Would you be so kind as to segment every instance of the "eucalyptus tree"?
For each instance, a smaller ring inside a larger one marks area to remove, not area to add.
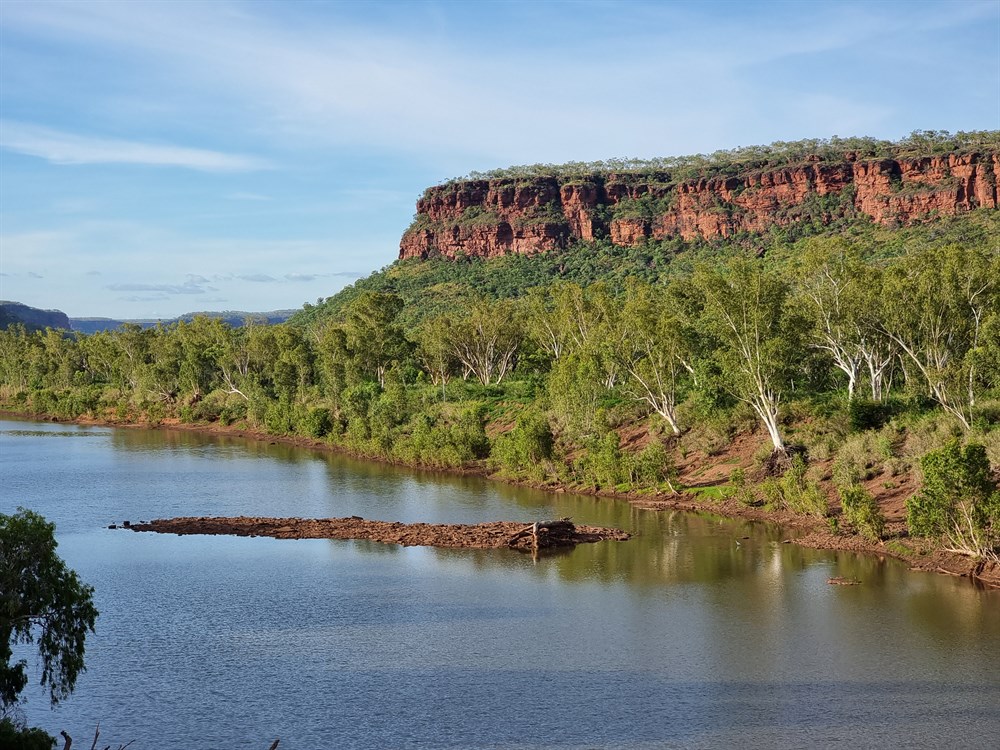
[[[885,334],[895,342],[920,375],[930,395],[967,430],[971,428],[979,391],[997,382],[981,369],[983,334],[995,329],[992,320],[1000,314],[1000,250],[995,243],[968,247],[957,245],[924,248],[901,257],[887,271],[883,295],[885,307],[882,324]]]
[[[834,364],[847,378],[848,400],[853,399],[860,380],[867,371],[872,400],[879,401],[883,397],[891,367],[898,351],[892,341],[878,327],[881,304],[881,272],[863,259],[859,250],[840,238],[822,238],[808,242],[801,257],[795,278],[798,297],[814,324],[812,331],[813,346],[828,353]]]
[[[443,394],[443,388],[460,366],[454,344],[455,336],[452,319],[447,315],[438,315],[424,320],[418,328],[414,336],[416,347],[415,353],[420,366],[429,377],[433,385],[441,385]]]
[[[148,362],[150,354],[150,341],[153,335],[152,331],[133,323],[125,323],[110,334],[113,344],[119,355],[116,369],[123,388],[135,392],[139,391],[144,368]]]
[[[764,424],[775,451],[785,451],[785,443],[780,429],[779,412],[784,394],[791,387],[801,359],[806,326],[802,317],[796,314],[790,302],[790,289],[786,280],[757,260],[737,258],[720,267],[699,266],[694,273],[693,282],[702,295],[703,309],[701,324],[705,333],[715,336],[720,344],[717,354],[724,374],[724,384],[734,397],[748,404]]]
[[[203,396],[213,390],[220,381],[220,369],[219,365],[220,353],[230,336],[231,327],[221,319],[198,315],[189,321],[179,321],[170,333],[178,341],[180,361],[178,376],[183,389],[197,397]]]
[[[175,403],[181,391],[182,344],[179,336],[175,335],[175,327],[166,328],[159,326],[147,332],[149,344],[147,358],[140,371],[139,389],[142,396],[166,403]]]
[[[561,293],[567,286],[566,282],[558,281],[550,285],[531,288],[524,300],[523,307],[525,331],[541,351],[545,352],[554,363],[569,350],[571,337],[568,322],[563,309],[557,302],[565,296]]]
[[[28,388],[31,381],[31,370],[28,352],[31,345],[28,339],[29,335],[22,324],[14,324],[5,329],[0,329],[0,385],[17,392]]]
[[[677,308],[664,289],[636,283],[628,286],[622,311],[618,319],[618,326],[621,331],[619,353],[621,363],[628,376],[629,389],[635,398],[645,403],[668,423],[676,436],[681,433],[677,415],[677,407],[686,384],[691,379],[690,364],[691,345],[689,330]]]
[[[347,337],[343,325],[325,321],[311,329],[316,357],[316,366],[324,396],[335,403],[339,407],[340,397],[348,383],[348,367],[349,353],[347,345]]]
[[[391,366],[407,357],[409,346],[402,329],[396,322],[403,308],[403,300],[397,294],[366,291],[352,301],[346,312],[344,327],[347,348],[350,353],[350,364],[359,376],[376,380],[382,389],[385,385],[386,374]]]
[[[514,368],[523,335],[523,328],[513,302],[509,300],[495,300],[480,299],[473,302],[450,323],[453,353],[464,368],[484,385],[499,384]]]

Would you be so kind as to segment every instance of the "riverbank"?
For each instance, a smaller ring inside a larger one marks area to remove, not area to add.
[[[301,436],[274,435],[242,426],[213,423],[184,423],[171,419],[155,424],[96,419],[91,417],[68,419],[2,410],[0,416],[56,422],[135,429],[154,429],[191,432],[287,445],[324,452],[341,454],[438,474],[475,476],[555,492],[569,492],[624,500],[641,508],[656,511],[673,510],[710,513],[726,517],[771,523],[795,531],[784,541],[815,549],[840,550],[902,560],[913,570],[965,577],[979,585],[1000,589],[1000,566],[930,546],[927,540],[912,539],[906,536],[903,497],[917,488],[904,477],[885,493],[873,484],[871,489],[887,514],[886,537],[877,543],[859,536],[836,532],[827,519],[742,503],[721,491],[733,469],[744,464],[760,442],[749,435],[738,436],[729,449],[712,456],[690,454],[679,466],[678,485],[687,489],[673,493],[642,491],[624,493],[565,485],[525,481],[495,474],[482,464],[455,469],[444,469],[403,463],[355,453],[325,441]]]
[[[486,549],[514,548],[524,550],[564,547],[584,543],[627,540],[632,535],[618,529],[573,524],[566,519],[539,523],[538,535],[533,539],[529,530],[533,527],[522,522],[492,522],[476,524],[452,524],[404,523],[369,520],[354,516],[345,518],[304,519],[300,518],[236,517],[182,517],[139,523],[126,523],[117,527],[137,532],[149,532],[183,535],[215,535],[262,536],[280,539],[320,539],[365,540],[404,546],[427,546],[447,548]]]

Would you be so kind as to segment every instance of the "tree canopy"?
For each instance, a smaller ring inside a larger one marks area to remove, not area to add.
[[[16,704],[28,682],[27,659],[13,660],[13,646],[20,644],[36,644],[41,665],[40,684],[48,689],[51,702],[55,705],[71,693],[84,666],[85,641],[88,632],[93,632],[98,612],[93,603],[93,588],[84,584],[56,553],[54,525],[32,511],[21,508],[12,515],[0,514],[0,708],[6,709]]]

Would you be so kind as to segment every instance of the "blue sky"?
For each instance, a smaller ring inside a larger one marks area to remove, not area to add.
[[[194,310],[295,308],[329,294],[396,259],[399,236],[413,218],[415,200],[426,186],[475,170],[529,163],[677,155],[809,137],[864,135],[895,139],[916,129],[975,130],[1000,128],[1000,1],[903,2],[484,2],[202,2],[2,0],[0,9],[0,297],[81,316],[168,317]]]

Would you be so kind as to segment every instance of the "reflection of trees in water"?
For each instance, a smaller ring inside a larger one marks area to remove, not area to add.
[[[744,613],[779,630],[786,612],[802,604],[787,598],[799,589],[789,583],[790,575],[811,575],[810,590],[850,599],[853,607],[873,618],[885,616],[887,591],[905,597],[904,608],[895,616],[922,623],[928,648],[940,649],[957,636],[1000,630],[998,593],[976,589],[965,580],[912,572],[892,558],[810,550],[782,542],[788,534],[774,525],[730,520],[699,513],[642,510],[626,502],[592,496],[548,492],[492,482],[476,476],[462,476],[397,467],[282,444],[236,437],[172,430],[117,429],[79,432],[61,425],[57,434],[109,435],[113,449],[134,453],[176,450],[191,456],[208,456],[214,461],[237,461],[260,457],[284,464],[303,465],[320,461],[326,491],[333,497],[355,496],[376,498],[388,516],[395,510],[419,513],[426,507],[428,521],[461,510],[495,508],[489,520],[537,520],[570,516],[578,523],[623,528],[635,534],[629,542],[604,542],[543,554],[537,559],[509,550],[434,549],[433,559],[486,571],[517,570],[544,577],[556,574],[561,581],[652,586],[712,584],[705,590],[718,607],[733,607],[733,596]],[[398,556],[404,551],[397,546],[363,541],[330,541],[332,545],[349,544],[363,555]],[[833,575],[861,580],[860,587],[827,587],[825,580]],[[945,589],[949,606],[940,605]],[[739,586],[738,595],[728,584]]]
[[[125,428],[117,428],[110,431],[112,448],[127,452],[155,452],[165,450],[175,450],[194,455],[211,455],[212,459],[227,460],[244,460],[250,457],[264,457],[285,463],[299,463],[314,459],[317,453],[283,443],[251,439],[228,435],[215,435],[171,429],[157,430]]]

